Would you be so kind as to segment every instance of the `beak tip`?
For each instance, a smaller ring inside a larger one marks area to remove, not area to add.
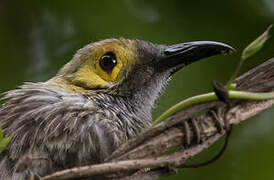
[[[222,50],[221,49],[221,54],[225,54],[226,56],[226,54],[230,55],[238,51],[232,47],[228,45],[227,44],[226,49]]]
[[[208,43],[212,48],[216,48],[216,50],[219,49],[220,54],[229,54],[229,55],[237,51],[235,50],[237,49],[235,49],[229,45],[221,42],[207,41],[204,42],[208,42]]]

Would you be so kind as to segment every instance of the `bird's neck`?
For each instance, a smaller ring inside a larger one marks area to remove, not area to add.
[[[121,129],[121,131],[127,131],[125,132],[126,136],[126,139],[130,139],[130,138],[134,137],[142,132],[151,125],[152,119],[151,115],[151,111],[144,107],[142,109],[141,104],[137,103],[134,99],[126,97],[108,94],[103,93],[100,93],[96,94],[90,94],[86,95],[88,99],[95,103],[98,108],[99,108],[101,112],[105,113],[108,116],[113,117],[110,119],[113,119],[113,123],[115,124],[116,128]]]
[[[141,119],[144,121],[148,121],[150,124],[151,120],[151,111],[153,107],[153,106],[150,102],[142,101],[136,97],[128,97],[117,95],[107,94],[103,93],[99,93],[97,94],[93,94],[87,95],[89,99],[90,98],[97,103],[98,107],[102,108],[103,109],[111,111],[115,114],[123,113],[127,113],[128,118],[131,119],[137,119],[135,118]]]
[[[125,83],[118,87],[119,91],[116,93],[120,95],[120,96],[125,97],[126,101],[131,104],[138,110],[142,112],[146,112],[146,113],[151,115],[152,110],[155,106],[156,103],[165,90],[168,83],[170,79],[166,74],[161,74],[163,75],[156,75],[153,77],[146,80],[143,81],[145,82],[140,83],[137,85],[129,83]],[[141,81],[143,80],[134,79],[135,82]]]

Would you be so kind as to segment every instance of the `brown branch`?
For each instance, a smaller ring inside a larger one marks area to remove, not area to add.
[[[176,114],[157,126],[149,129],[139,136],[131,140],[122,146],[107,159],[105,163],[94,165],[64,170],[42,178],[42,180],[56,180],[78,178],[83,177],[96,176],[100,175],[102,177],[112,179],[121,179],[125,180],[132,179],[145,179],[147,180],[154,179],[174,173],[173,169],[184,167],[185,161],[191,157],[196,155],[216,142],[220,137],[224,135],[224,131],[219,132],[224,128],[224,116],[229,124],[237,124],[253,116],[270,107],[274,104],[274,99],[270,100],[258,101],[234,100],[228,110],[226,104],[219,101],[209,102],[189,107]],[[269,92],[274,90],[274,58],[244,74],[235,81],[238,86],[238,90],[258,92]],[[180,149],[169,155],[162,155],[174,148]],[[149,171],[142,170],[150,167],[160,167]],[[201,115],[196,115],[200,112],[205,112]],[[219,121],[215,121],[217,117]],[[183,149],[177,147],[184,147]]]

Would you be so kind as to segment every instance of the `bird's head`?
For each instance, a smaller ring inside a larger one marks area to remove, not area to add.
[[[101,93],[132,98],[138,101],[144,102],[153,105],[155,101],[160,95],[173,73],[191,63],[206,57],[229,52],[234,49],[229,46],[222,43],[207,41],[198,41],[179,44],[168,46],[155,44],[140,40],[132,40],[120,38],[121,39],[109,39],[89,44],[77,52],[71,61],[64,66],[53,80],[57,82],[67,89],[79,93]]]

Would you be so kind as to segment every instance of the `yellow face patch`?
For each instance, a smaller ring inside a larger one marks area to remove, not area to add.
[[[136,42],[133,40],[120,39],[118,40],[107,40],[96,43],[94,43],[87,55],[88,58],[86,59],[73,75],[73,77],[71,80],[73,84],[86,89],[103,88],[107,88],[112,84],[119,81],[132,66],[134,64],[136,64]],[[115,65],[109,70],[105,70],[100,62],[102,59],[102,57],[110,53],[111,53],[115,59]]]

